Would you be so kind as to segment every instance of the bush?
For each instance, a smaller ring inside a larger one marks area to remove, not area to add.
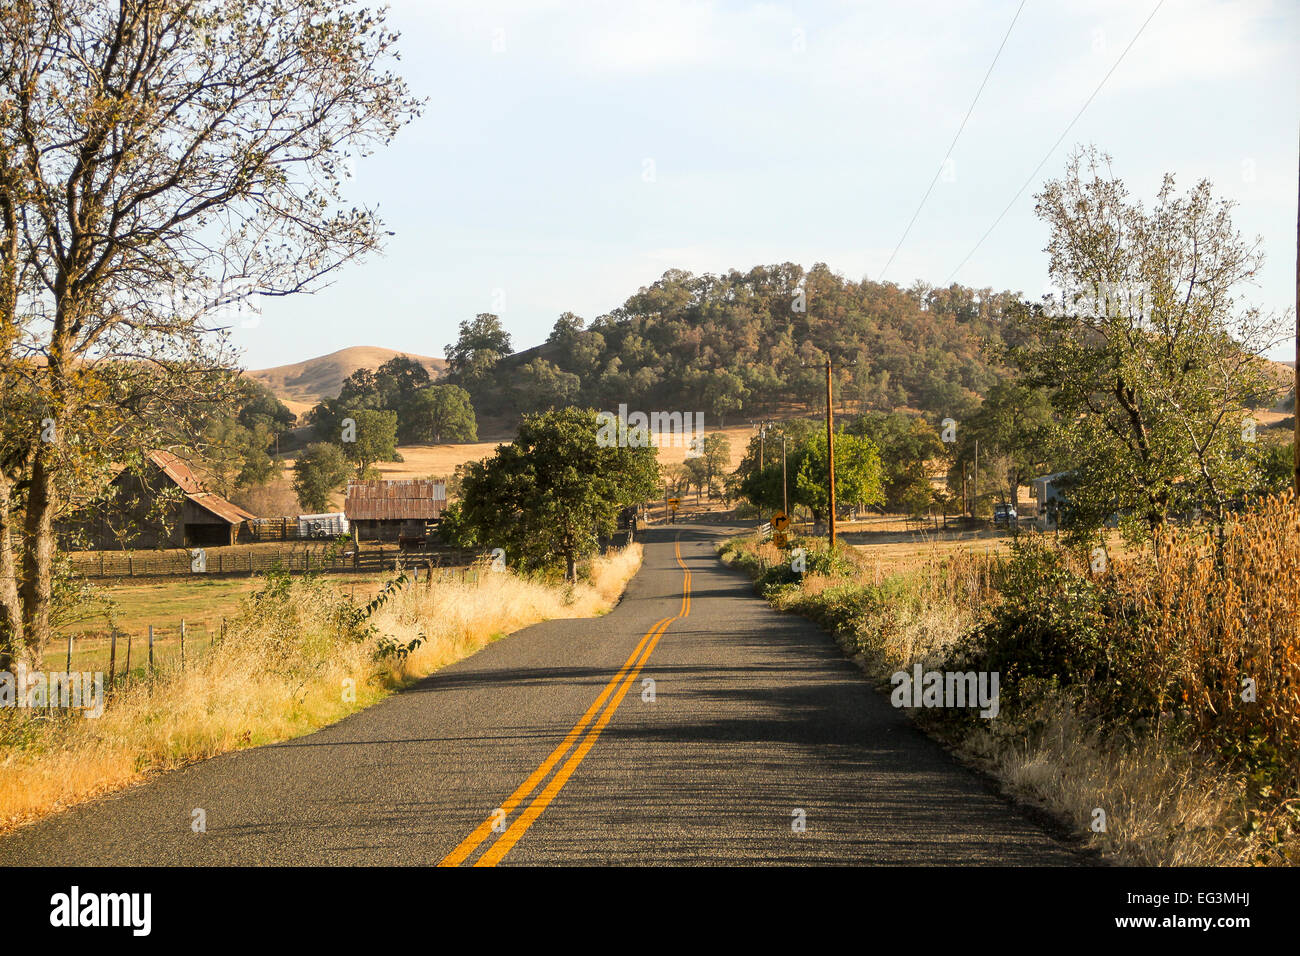
[[[997,671],[1000,675],[1002,707],[1009,708],[1061,688],[1078,687],[1114,713],[1152,715],[1154,697],[1132,681],[1132,646],[1126,628],[1117,626],[1119,616],[1108,588],[1071,564],[1069,553],[1030,536],[1016,541],[1000,576],[1001,601],[993,607],[988,622],[970,632],[954,649],[945,670]]]

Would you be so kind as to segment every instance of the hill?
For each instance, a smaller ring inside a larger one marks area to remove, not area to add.
[[[442,359],[374,346],[355,346],[293,364],[244,372],[247,376],[265,385],[296,414],[306,411],[323,398],[337,396],[343,381],[357,369],[378,367],[388,360],[399,355],[406,355],[421,362],[433,378],[441,377],[447,363]]]

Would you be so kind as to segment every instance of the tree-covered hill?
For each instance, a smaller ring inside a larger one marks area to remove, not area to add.
[[[715,421],[815,409],[824,405],[824,362],[828,353],[835,359],[836,398],[855,410],[912,407],[944,415],[962,415],[1000,376],[982,345],[1001,344],[1003,311],[1018,299],[1018,294],[957,286],[938,290],[919,283],[905,290],[891,283],[847,280],[820,263],[810,270],[788,263],[717,275],[695,275],[675,269],[631,296],[621,307],[588,323],[568,312],[559,318],[545,345],[510,355],[509,338],[494,315],[481,315],[462,324],[460,340],[449,348],[448,381],[465,387],[481,415],[508,416],[564,405],[702,411]]]

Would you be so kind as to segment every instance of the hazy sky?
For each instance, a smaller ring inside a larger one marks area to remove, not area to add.
[[[702,273],[787,261],[826,264],[848,278],[877,278],[942,160],[1020,2],[643,2],[392,0],[389,22],[402,32],[402,71],[428,108],[387,150],[358,163],[348,198],[376,206],[393,235],[384,254],[352,266],[322,293],[266,303],[260,321],[235,333],[250,369],[293,362],[353,345],[375,345],[440,357],[461,320],[483,311],[500,313],[518,349],[539,343],[563,310],[594,319],[672,267]],[[1059,175],[1072,145],[1092,142],[1109,152],[1132,193],[1149,201],[1166,170],[1185,187],[1204,177],[1238,204],[1234,221],[1247,236],[1262,235],[1268,261],[1248,299],[1279,312],[1294,303],[1300,42],[1300,3],[1167,0],[1043,170],[954,279],[1038,296],[1046,286],[1045,227],[1034,217],[1032,194],[1046,177]],[[906,286],[919,279],[941,286],[1011,199],[1149,16],[1157,0],[1028,0],[943,175],[885,278]]]

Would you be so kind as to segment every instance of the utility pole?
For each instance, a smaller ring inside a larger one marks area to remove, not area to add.
[[[1296,283],[1296,330],[1294,380],[1294,405],[1293,409],[1294,427],[1293,462],[1294,478],[1294,488],[1297,500],[1300,500],[1300,208],[1298,208],[1298,221]]]
[[[972,500],[971,515],[973,519],[977,516],[978,492],[978,439],[975,439],[974,446],[974,462],[972,472]]]
[[[786,451],[787,437],[783,432],[782,437],[782,472],[783,494],[783,513],[789,516],[787,475],[786,466],[787,456]]]
[[[765,468],[765,458],[764,454],[765,442],[765,435],[767,423],[762,421],[759,425],[760,449],[760,475]]]
[[[829,512],[828,537],[830,548],[834,549],[836,542],[836,504],[833,417],[832,364],[829,354],[826,362],[827,416],[826,414],[828,445],[828,480]]]

